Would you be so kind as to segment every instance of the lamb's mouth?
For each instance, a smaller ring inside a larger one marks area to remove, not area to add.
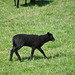
[[[54,41],[55,41],[55,39],[51,40]]]

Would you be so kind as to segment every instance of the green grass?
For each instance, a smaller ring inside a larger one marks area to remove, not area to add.
[[[0,75],[74,75],[75,73],[75,20],[74,22],[75,18],[75,0],[52,0],[44,2],[45,1],[38,2],[34,5],[28,4],[28,6],[27,7],[21,6],[22,5],[24,4],[24,0],[20,0],[20,4],[20,8],[18,10],[14,5],[14,4],[13,0],[0,0]],[[24,33],[25,34],[35,34],[40,35],[45,34],[48,32],[54,33],[53,34],[56,40],[55,42],[49,42],[43,45],[42,48],[47,56],[48,58],[49,59],[44,59],[42,54],[37,50],[35,51],[34,56],[32,61],[29,61],[31,50],[32,49],[28,47],[24,47],[19,50],[19,55],[20,53],[23,62],[19,62],[19,61],[15,54],[13,56],[13,61],[11,62],[9,61],[10,55],[10,51],[12,47],[12,37],[16,34]],[[29,4],[29,1],[28,2]]]

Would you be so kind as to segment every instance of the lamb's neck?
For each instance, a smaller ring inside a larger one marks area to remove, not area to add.
[[[48,42],[48,36],[46,35],[42,35],[41,34],[40,39],[42,43]]]

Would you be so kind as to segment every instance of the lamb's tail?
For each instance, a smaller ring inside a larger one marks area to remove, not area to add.
[[[13,42],[13,46],[15,46],[16,48],[15,37],[13,37],[12,42]]]

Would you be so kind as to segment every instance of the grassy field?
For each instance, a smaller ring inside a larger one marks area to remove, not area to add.
[[[28,0],[28,5],[25,8],[24,5],[24,0],[20,0],[20,8],[17,9],[14,5],[14,1],[12,0],[0,0],[0,75],[75,75],[75,20],[75,0],[42,0],[36,1],[36,3],[35,5],[31,5],[29,2],[31,2]],[[48,33],[46,32],[51,32],[54,36],[56,40],[55,42],[49,42],[43,45],[42,48],[47,56],[48,58],[49,59],[44,59],[42,54],[37,50],[35,51],[34,56],[32,61],[29,61],[31,50],[32,49],[28,47],[24,47],[19,50],[19,54],[21,55],[22,61],[23,62],[19,62],[19,61],[15,54],[13,56],[13,61],[11,62],[9,61],[10,55],[10,51],[12,48],[12,37],[16,34],[24,33],[25,34],[35,34],[40,35]]]

